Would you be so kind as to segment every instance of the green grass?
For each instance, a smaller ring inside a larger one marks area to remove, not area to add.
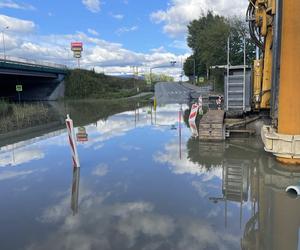
[[[147,87],[146,81],[130,79],[125,79],[109,76],[102,74],[95,73],[94,71],[90,71],[81,69],[70,70],[65,80],[66,89],[65,93],[65,97],[71,99],[83,99],[96,98],[107,99],[120,98],[132,96],[137,93],[137,86],[141,91],[147,91],[148,85]]]
[[[29,104],[21,104],[9,103],[2,100],[0,103],[0,134],[9,132],[14,130],[21,129],[41,125],[53,120],[53,115],[47,106],[41,103]]]

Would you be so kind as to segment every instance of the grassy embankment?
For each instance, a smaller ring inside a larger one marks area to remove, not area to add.
[[[65,80],[66,89],[65,93],[65,97],[69,99],[108,99],[129,97],[137,94],[137,89],[138,87],[140,92],[149,91],[149,87],[147,86],[146,82],[142,80],[130,79],[124,79],[116,77],[109,76],[91,71],[80,69],[70,71]]]
[[[138,87],[140,92],[149,91],[149,88],[145,81],[132,79],[123,79],[115,77],[107,76],[103,74],[98,74],[92,71],[84,70],[80,70],[71,70],[65,79],[66,87],[65,98],[70,99],[94,100],[98,99],[103,102],[116,100],[117,103],[119,98],[124,98],[136,95]],[[10,103],[0,99],[0,134],[6,133],[14,130],[37,126],[53,121],[57,118],[48,106],[42,103],[25,104]]]
[[[0,101],[0,134],[6,133],[17,129],[21,129],[44,124],[53,120],[54,119],[53,115],[50,111],[49,108],[41,103],[29,104],[17,104],[11,103],[1,100]]]

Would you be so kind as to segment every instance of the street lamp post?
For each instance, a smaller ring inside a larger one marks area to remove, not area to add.
[[[196,66],[195,59],[193,58],[187,58],[186,61],[191,60],[193,61],[193,84],[195,85],[196,71]]]
[[[2,33],[3,47],[3,55],[5,61],[6,59],[6,54],[5,41],[4,32],[6,28],[7,29],[10,27],[6,26],[5,29],[2,30],[1,33]]]
[[[168,65],[164,65],[166,66],[159,66],[150,68],[150,83],[152,86],[152,70],[158,68],[166,68],[171,67]],[[171,66],[173,67],[174,67],[177,62],[175,61],[170,61]]]

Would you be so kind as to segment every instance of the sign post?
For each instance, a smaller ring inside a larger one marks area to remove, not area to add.
[[[83,47],[83,43],[81,42],[72,42],[71,45],[71,49],[73,52],[74,59],[75,57],[78,61],[78,68],[80,68],[80,59],[82,55]]]
[[[16,92],[18,92],[18,96],[19,102],[20,104],[21,99],[20,92],[24,91],[23,90],[23,86],[19,84],[20,85],[16,85]]]

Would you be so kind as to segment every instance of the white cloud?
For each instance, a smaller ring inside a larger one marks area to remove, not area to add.
[[[100,11],[100,0],[82,0],[82,2],[88,10],[94,13],[96,13]]]
[[[169,47],[178,49],[186,51],[190,51],[189,52],[192,50],[188,47],[186,40],[174,40],[169,46]]]
[[[11,31],[14,32],[26,33],[31,32],[35,29],[35,23],[31,21],[25,20],[20,19],[0,14],[0,25],[1,29],[8,27],[8,31],[11,32]]]
[[[35,7],[31,5],[22,3],[17,3],[11,0],[4,0],[0,2],[0,8],[10,8],[14,9],[29,10],[35,10]]]
[[[96,30],[89,28],[88,30],[88,34],[89,33],[95,36],[98,36],[99,34]]]
[[[116,19],[121,20],[125,17],[124,16],[123,14],[111,14],[112,17]]]
[[[120,35],[124,33],[132,32],[138,30],[138,26],[133,26],[129,27],[123,27],[119,28],[116,32],[117,35]]]
[[[186,58],[190,54],[178,55],[161,48],[156,50],[149,51],[149,53],[141,53],[124,48],[122,44],[108,41],[80,32],[58,35],[54,34],[48,35],[40,35],[34,32],[35,23],[27,20],[19,19],[3,15],[0,15],[0,27],[3,25],[9,25],[9,29],[5,34],[5,39],[7,47],[7,55],[41,61],[49,61],[55,63],[64,64],[70,67],[76,67],[77,63],[72,54],[70,47],[70,43],[74,41],[82,41],[84,44],[84,50],[82,56],[81,63],[82,67],[89,69],[93,68],[98,72],[104,72],[108,74],[132,73],[130,66],[135,65],[140,67],[140,72],[144,72],[149,73],[149,67],[164,66],[169,64],[170,60],[174,60],[180,62],[182,58]],[[174,68],[155,69],[155,73],[164,73],[169,74],[177,78],[180,74],[180,66],[179,64]],[[136,30],[138,26],[132,26],[134,27],[121,29],[120,32],[127,32]],[[95,34],[92,30],[89,31]]]
[[[232,1],[224,0],[213,1],[211,0],[172,0],[167,10],[159,10],[150,14],[150,19],[156,23],[164,23],[163,30],[164,32],[173,37],[185,34],[187,30],[187,26],[189,22],[195,19],[198,19],[201,15],[209,10],[213,10],[215,13],[227,16],[234,15],[244,15],[249,0],[230,0]]]
[[[36,160],[43,159],[45,156],[44,152],[38,149],[25,149],[27,150],[21,149],[17,149],[19,150],[14,150],[4,153],[0,155],[0,167],[6,167],[15,166]]]

